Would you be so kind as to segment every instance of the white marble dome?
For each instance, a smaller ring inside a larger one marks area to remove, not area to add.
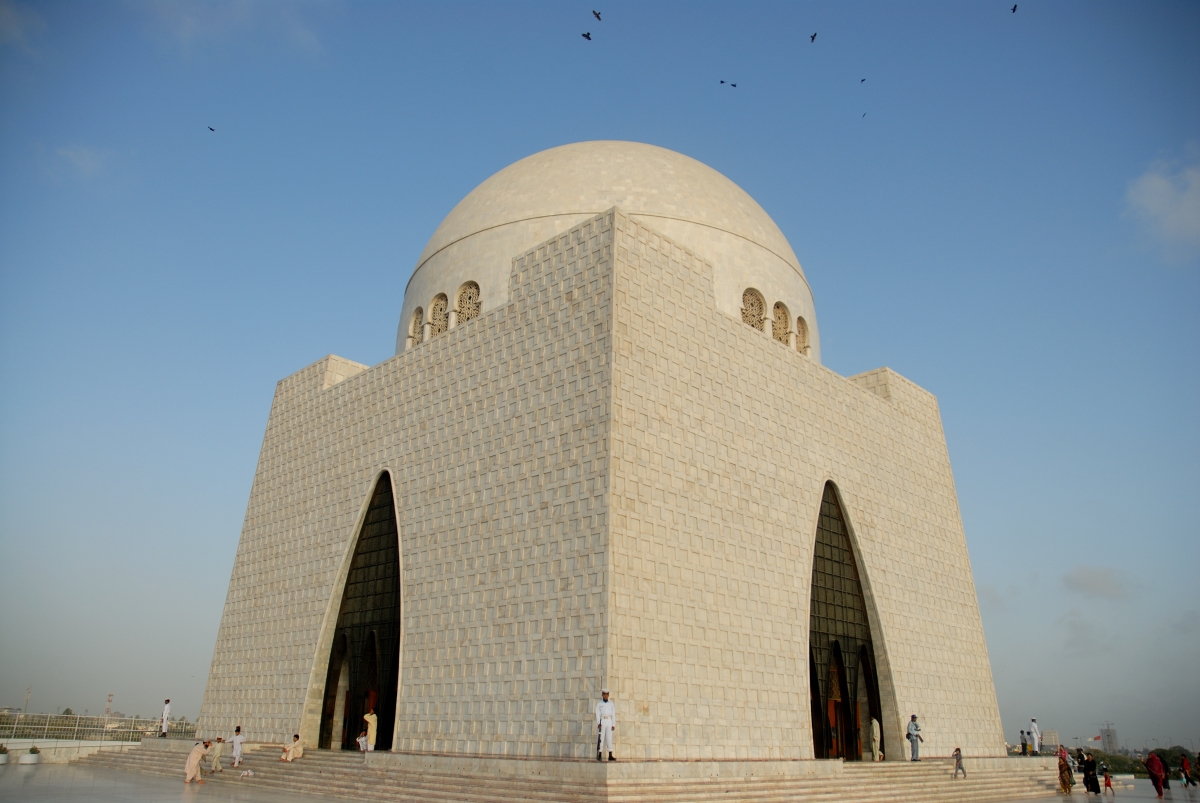
[[[717,308],[740,321],[745,290],[757,290],[765,303],[765,333],[771,334],[774,305],[785,304],[793,333],[806,327],[808,355],[819,362],[820,349],[811,290],[791,246],[769,215],[739,186],[715,170],[687,156],[654,145],[617,141],[595,141],[565,145],[534,154],[499,171],[474,189],[443,220],[423,250],[406,290],[397,340],[397,354],[411,344],[413,314],[420,308],[427,320],[431,302],[443,294],[453,310],[461,288],[474,281],[484,313],[508,302],[511,260],[528,249],[614,206],[682,245],[713,265]]]

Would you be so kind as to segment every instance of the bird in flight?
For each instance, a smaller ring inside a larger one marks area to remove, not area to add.
[[[860,80],[860,84],[864,82],[865,82],[866,79],[864,78]]]
[[[1015,3],[1011,10],[1012,13],[1016,13],[1018,7]]]
[[[866,114],[867,113],[863,113],[862,117],[865,118]]]
[[[732,83],[729,85],[733,88],[736,88],[737,86],[737,84],[736,83]]]
[[[210,131],[215,132],[215,128],[214,128],[210,126],[208,127]]]
[[[817,37],[817,33],[814,32],[811,36],[810,39],[810,43],[814,42]]]
[[[592,38],[590,32],[586,32],[582,34],[583,38],[588,39],[586,40],[591,41]]]
[[[601,14],[593,9],[592,13],[595,18],[599,21],[603,21],[601,19]]]

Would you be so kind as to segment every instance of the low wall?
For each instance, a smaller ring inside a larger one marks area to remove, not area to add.
[[[40,751],[40,763],[63,764],[101,751],[116,752],[137,748],[140,743],[125,741],[74,740],[37,739],[16,739],[3,742],[9,751],[9,763],[14,766],[18,760],[18,756],[29,751],[30,747],[36,745]]]
[[[202,740],[198,738],[181,739],[145,737],[140,743],[140,747],[144,751],[187,753],[191,751],[195,744]],[[243,747],[243,753],[249,753],[261,748],[270,746],[279,747],[279,745],[257,742],[244,742]],[[229,756],[232,752],[232,748],[227,741],[225,755]]]
[[[601,783],[626,780],[791,778],[842,776],[842,761],[793,760],[735,761],[637,761],[603,762],[588,760],[555,760],[506,757],[461,757],[379,751],[364,753],[366,765],[382,769],[407,769],[461,776],[520,778],[564,779]]]

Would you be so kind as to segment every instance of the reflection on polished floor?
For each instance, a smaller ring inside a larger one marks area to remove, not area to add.
[[[10,765],[0,766],[0,801],[7,803],[78,803],[84,800],[93,803],[254,803],[333,803],[333,798],[279,792],[255,788],[253,779],[244,779],[235,787],[228,783],[184,784],[182,780],[182,764],[179,779],[175,780],[152,775],[76,765]]]

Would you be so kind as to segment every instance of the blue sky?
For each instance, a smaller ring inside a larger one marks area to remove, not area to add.
[[[1200,740],[1200,548],[1200,380],[1200,5],[1188,3],[1017,2],[929,3],[363,3],[182,2],[40,3],[0,0],[0,344],[10,370],[0,390],[0,705],[19,705],[32,684],[31,710],[101,709],[108,691],[125,713],[151,713],[165,695],[196,716],[275,381],[330,353],[373,365],[391,356],[405,283],[427,238],[456,201],[499,168],[546,147],[587,139],[629,139],[670,147],[717,168],[757,198],[790,240],[814,289],[825,364],[846,376],[886,364],[939,396],[1008,739],[1033,715],[1069,740],[1112,720],[1124,742]]]

